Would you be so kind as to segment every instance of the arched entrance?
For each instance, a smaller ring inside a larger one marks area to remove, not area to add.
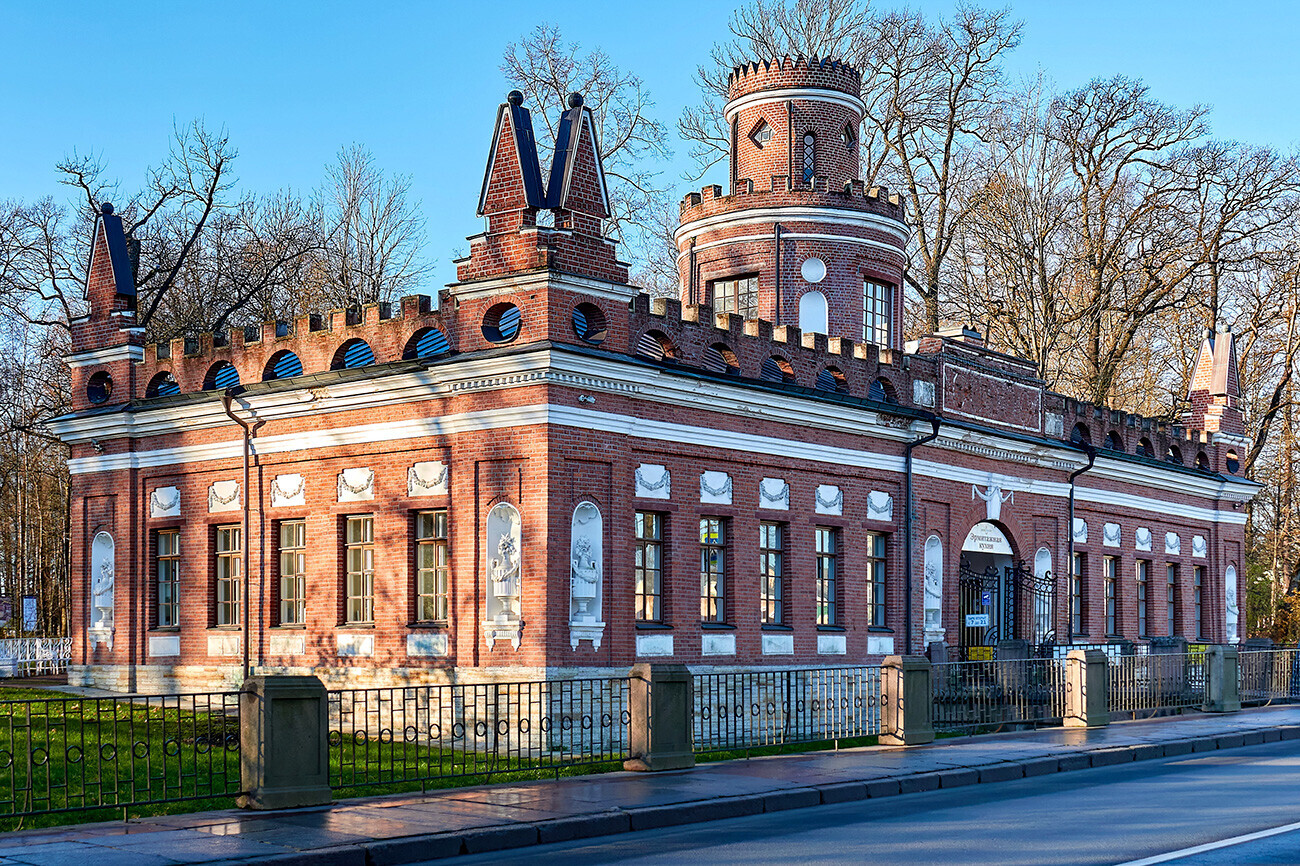
[[[961,657],[972,660],[993,657],[999,641],[1011,639],[1024,640],[1036,648],[1051,641],[1054,604],[1054,584],[1050,569],[1050,551],[1046,562],[1036,555],[1033,569],[1017,558],[1012,542],[1000,525],[991,521],[983,521],[973,526],[962,545],[959,575],[959,628]]]

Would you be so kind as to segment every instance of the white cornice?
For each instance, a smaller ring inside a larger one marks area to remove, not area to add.
[[[843,106],[855,111],[860,115],[865,114],[865,104],[861,98],[841,91],[818,88],[781,88],[783,89],[764,90],[742,96],[728,102],[723,106],[723,114],[727,123],[731,123],[734,118],[741,110],[756,105],[794,100],[825,102]],[[748,131],[742,131],[742,135],[748,135]]]
[[[726,228],[732,228],[762,224],[770,224],[775,221],[788,222],[811,222],[833,225],[843,225],[876,230],[897,237],[901,244],[905,244],[909,236],[906,226],[898,220],[881,215],[839,207],[823,206],[783,206],[747,208],[706,217],[682,223],[673,236],[680,249],[683,242],[703,232]]]
[[[459,300],[470,300],[498,295],[509,292],[526,292],[556,288],[607,299],[627,302],[638,294],[641,290],[630,285],[568,275],[558,274],[552,271],[539,271],[527,274],[509,274],[480,281],[450,284],[447,289],[450,295]]]
[[[859,238],[851,236],[822,233],[810,233],[790,232],[782,230],[782,240],[808,240],[827,241],[840,244],[865,246],[888,251],[901,256],[901,251],[898,246],[868,238]],[[692,250],[698,253],[711,248],[750,242],[773,242],[774,238],[771,233],[736,236],[701,244],[697,244],[693,247],[688,246],[677,255],[678,261],[689,256]]]
[[[144,350],[142,346],[124,344],[115,346],[66,355],[64,359],[68,366],[73,369],[90,366],[100,365],[123,360],[136,362],[144,360]]]

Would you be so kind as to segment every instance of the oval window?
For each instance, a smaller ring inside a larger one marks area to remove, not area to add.
[[[521,327],[522,312],[515,304],[506,302],[497,304],[489,309],[483,320],[482,331],[484,338],[493,343],[504,344],[513,341],[519,334]]]
[[[113,380],[107,371],[98,371],[91,376],[87,385],[87,398],[91,404],[103,404],[110,398],[113,388]]]

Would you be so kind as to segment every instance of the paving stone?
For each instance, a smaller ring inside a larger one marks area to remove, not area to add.
[[[1085,769],[1091,767],[1090,756],[1086,753],[1080,753],[1076,754],[1064,755],[1058,759],[1058,765],[1059,771],[1064,772]]]
[[[1262,731],[1263,737],[1263,742],[1267,743],[1278,742],[1281,738],[1281,732],[1276,729],[1266,729]]]
[[[1285,740],[1300,739],[1300,726],[1282,726],[1278,728],[1280,740]]]
[[[376,841],[363,846],[369,866],[391,866],[456,856],[460,854],[463,839],[457,834],[434,834],[407,838]]]
[[[1140,761],[1156,759],[1163,757],[1165,753],[1162,745],[1158,744],[1142,744],[1131,748],[1134,761]]]
[[[899,792],[904,794],[924,792],[938,789],[940,785],[940,776],[936,773],[926,773],[900,777],[898,780]]]
[[[1090,754],[1090,762],[1092,767],[1111,766],[1134,761],[1134,750],[1126,748],[1117,749],[1107,749],[1095,751]]]
[[[822,804],[831,804],[861,800],[867,797],[867,785],[862,782],[846,782],[819,786]]]
[[[1217,748],[1221,749],[1234,748],[1244,745],[1244,736],[1240,734],[1219,735],[1216,739]]]
[[[1162,744],[1162,749],[1164,757],[1172,757],[1190,754],[1194,751],[1193,742],[1186,740],[1174,740]]]
[[[1199,753],[1217,750],[1218,746],[1216,738],[1212,737],[1202,737],[1190,740],[1194,752]]]
[[[801,788],[767,794],[763,798],[763,812],[771,812],[815,806],[821,804],[821,797],[820,792],[812,788]]]
[[[1243,746],[1256,745],[1264,743],[1264,731],[1255,730],[1242,733]]]
[[[1024,774],[1022,765],[1016,763],[1007,763],[1003,764],[997,764],[979,768],[979,783],[999,782],[1022,778]]]
[[[536,825],[541,844],[622,833],[630,831],[631,827],[630,815],[619,810],[588,815],[580,815],[569,818],[539,822]]]
[[[975,784],[979,781],[979,772],[974,769],[952,769],[938,772],[941,788],[952,788]]]

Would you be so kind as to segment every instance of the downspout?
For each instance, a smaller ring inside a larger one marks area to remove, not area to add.
[[[1074,547],[1075,479],[1092,468],[1098,451],[1088,443],[1078,443],[1084,449],[1088,459],[1087,464],[1071,473],[1067,479],[1070,486],[1068,499],[1067,550],[1067,646],[1073,645],[1073,611]]]
[[[781,244],[782,226],[777,222],[774,226],[775,265],[774,269],[775,299],[773,325],[779,327],[781,323]]]
[[[242,583],[243,659],[244,681],[251,677],[250,644],[250,549],[251,545],[250,530],[250,448],[252,432],[252,425],[240,419],[232,410],[232,398],[244,389],[240,386],[224,389],[221,396],[223,408],[227,416],[241,427],[243,432],[242,455],[243,466],[241,552]]]
[[[912,519],[913,510],[912,455],[914,448],[932,441],[939,435],[942,419],[938,416],[931,416],[930,421],[932,428],[930,433],[908,442],[905,446],[905,503],[904,522],[905,637],[905,654],[910,655],[912,651],[913,570]]]

